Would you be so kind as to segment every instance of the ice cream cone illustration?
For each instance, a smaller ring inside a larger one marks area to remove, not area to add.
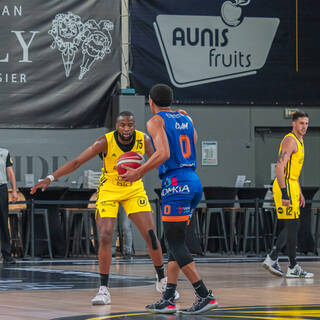
[[[69,77],[74,60],[76,52],[77,52],[82,40],[84,31],[83,23],[81,21],[80,17],[70,12],[66,14],[57,14],[55,18],[52,23],[52,28],[47,32],[52,36],[54,40],[51,46],[53,49],[57,47],[61,54],[62,60],[64,65],[66,77]]]
[[[93,64],[98,60],[102,60],[105,56],[105,55],[110,53],[111,51],[112,38],[110,32],[113,28],[113,23],[108,20],[101,20],[98,25],[94,20],[90,20],[84,24],[87,36],[86,37],[82,44],[82,49],[83,59],[80,68],[79,80],[83,79],[84,75],[88,72]]]
[[[70,73],[73,63],[75,56],[75,51],[73,50],[66,50],[61,53],[62,58],[65,70],[66,77],[69,77]]]
[[[82,63],[80,67],[79,81],[80,79],[81,81],[84,76],[90,69],[92,65],[96,60],[95,58],[86,54],[82,56],[84,57],[83,58]]]

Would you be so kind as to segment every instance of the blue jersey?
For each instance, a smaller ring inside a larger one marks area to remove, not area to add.
[[[167,136],[169,144],[170,152],[170,158],[165,161],[164,163],[159,166],[159,176],[161,179],[170,171],[179,169],[184,168],[190,168],[195,170],[197,164],[195,147],[194,140],[194,127],[189,117],[178,112],[166,111],[161,111],[156,114],[163,118],[165,123],[165,129]]]

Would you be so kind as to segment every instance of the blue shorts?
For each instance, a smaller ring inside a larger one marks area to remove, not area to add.
[[[162,180],[161,193],[161,198],[162,206],[161,210],[162,216],[162,221],[190,221],[193,212],[202,198],[202,186],[198,175],[191,169],[179,169],[168,173]]]

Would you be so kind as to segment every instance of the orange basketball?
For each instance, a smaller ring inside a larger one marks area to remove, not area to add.
[[[120,156],[117,162],[117,168],[116,166],[119,175],[125,174],[126,170],[123,166],[126,166],[135,169],[139,167],[143,164],[144,160],[143,156],[140,154],[139,153],[130,151],[131,152],[127,152]]]

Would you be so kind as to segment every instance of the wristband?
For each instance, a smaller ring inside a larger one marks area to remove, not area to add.
[[[52,183],[55,179],[53,175],[49,175],[45,178],[49,178]]]
[[[290,200],[290,199],[287,192],[287,188],[281,188],[282,196],[282,200]]]

